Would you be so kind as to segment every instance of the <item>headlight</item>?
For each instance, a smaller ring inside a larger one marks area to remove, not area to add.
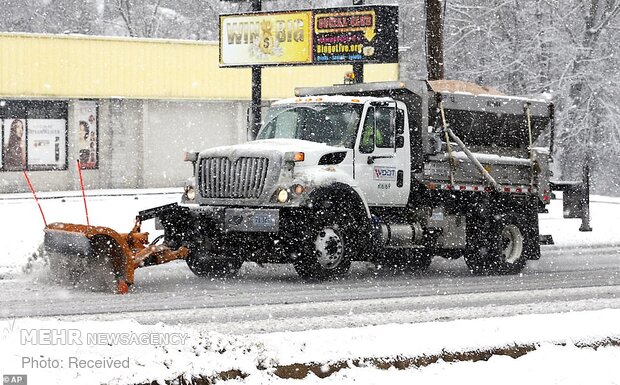
[[[288,191],[286,189],[282,189],[278,192],[277,197],[278,202],[283,203],[284,203],[288,201],[289,195]]]
[[[186,195],[188,199],[189,200],[193,201],[196,197],[196,193],[193,187],[189,186],[187,187],[186,188]]]

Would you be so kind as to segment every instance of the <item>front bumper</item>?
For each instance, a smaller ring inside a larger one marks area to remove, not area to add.
[[[196,227],[209,228],[221,233],[258,233],[263,234],[270,233],[274,234],[279,233],[290,233],[298,230],[303,223],[304,219],[308,217],[307,213],[308,209],[303,207],[250,207],[182,205]]]

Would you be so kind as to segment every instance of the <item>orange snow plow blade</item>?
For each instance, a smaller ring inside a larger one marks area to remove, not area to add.
[[[92,226],[64,223],[53,223],[46,226],[44,230],[45,234],[44,243],[45,250],[49,256],[51,278],[60,283],[89,288],[93,290],[115,291],[120,294],[125,294],[134,281],[134,272],[136,268],[161,264],[178,259],[184,259],[190,250],[183,246],[175,250],[163,245],[157,245],[149,244],[148,234],[140,231],[141,222],[138,218],[134,227],[129,233],[119,233],[107,227]]]

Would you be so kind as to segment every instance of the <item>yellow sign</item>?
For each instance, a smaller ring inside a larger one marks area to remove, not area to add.
[[[311,11],[281,13],[220,16],[220,64],[224,66],[293,63],[312,63],[312,27],[311,23],[312,17]]]

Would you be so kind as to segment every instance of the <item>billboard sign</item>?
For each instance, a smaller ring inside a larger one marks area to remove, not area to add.
[[[369,6],[363,7],[320,10],[315,10],[313,16],[314,25],[313,34],[313,62],[329,64],[342,63],[398,63],[398,12],[396,6]]]
[[[220,65],[233,66],[288,64],[310,64],[312,59],[311,12],[305,11],[301,12],[263,13],[240,15],[220,15]]]
[[[352,63],[398,63],[398,8],[394,6],[362,6],[358,7],[335,8],[286,12],[268,12],[220,16],[220,66],[289,65]]]

